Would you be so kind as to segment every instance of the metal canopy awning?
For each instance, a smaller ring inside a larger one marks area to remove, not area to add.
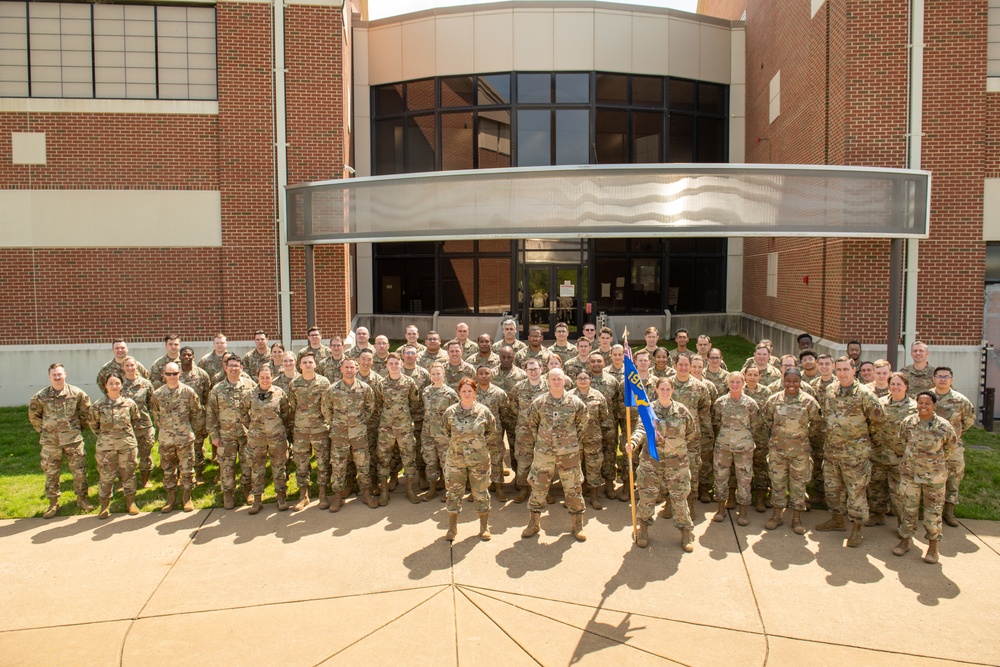
[[[405,175],[343,179],[287,187],[288,243],[298,245],[337,243],[501,238],[630,237],[652,236],[695,237],[810,236],[825,237],[927,238],[930,185],[929,171],[810,165],[704,164],[654,164],[650,165],[595,165],[436,172]]]

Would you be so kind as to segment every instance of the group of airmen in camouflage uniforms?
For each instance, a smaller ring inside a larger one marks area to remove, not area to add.
[[[554,345],[543,347],[541,329],[531,326],[526,342],[517,339],[517,322],[504,320],[501,341],[482,334],[473,342],[464,323],[445,345],[434,330],[420,344],[416,326],[406,327],[404,344],[390,353],[388,338],[358,327],[351,349],[336,335],[324,346],[319,328],[308,329],[309,343],[295,355],[257,330],[254,349],[241,357],[228,351],[225,335],[215,336],[212,351],[195,363],[193,350],[174,335],[165,336],[166,352],[148,370],[129,355],[126,341],[113,342],[114,358],[100,369],[96,382],[105,396],[92,405],[85,392],[68,384],[62,364],[49,367],[50,385],[32,397],[28,416],[39,434],[49,518],[57,514],[62,457],[67,457],[80,509],[90,512],[82,431],[89,426],[97,436],[100,518],[107,518],[114,481],[119,478],[129,514],[136,514],[136,487],[149,487],[152,445],[158,439],[167,513],[177,504],[191,512],[193,486],[204,482],[204,441],[210,440],[226,510],[235,507],[237,463],[244,497],[252,515],[261,511],[269,462],[279,511],[288,510],[287,469],[294,467],[299,494],[294,510],[308,507],[312,459],[316,461],[320,509],[337,512],[354,491],[372,509],[387,505],[402,471],[405,495],[412,504],[442,496],[449,516],[448,540],[454,540],[464,492],[480,516],[480,537],[489,539],[490,492],[505,503],[505,459],[509,454],[517,503],[528,502],[529,520],[522,537],[535,536],[558,477],[576,538],[582,542],[585,503],[602,510],[601,499],[637,500],[635,542],[645,548],[657,503],[665,501],[659,517],[673,519],[685,551],[692,552],[694,500],[718,503],[713,521],[723,521],[729,508],[737,508],[737,524],[748,525],[750,504],[760,513],[774,509],[764,528],[778,529],[789,507],[792,531],[804,535],[801,513],[824,497],[832,516],[815,530],[851,531],[847,546],[860,546],[863,526],[884,525],[887,513],[898,517],[898,556],[908,552],[920,509],[930,543],[925,561],[937,562],[942,520],[952,526],[964,464],[961,436],[975,421],[971,402],[953,389],[951,368],[930,366],[924,342],[911,346],[912,363],[894,374],[886,361],[860,362],[861,345],[853,340],[839,359],[814,352],[808,333],[799,337],[799,354],[774,358],[769,341],[761,341],[740,371],[730,371],[708,336],[699,336],[693,350],[686,329],[676,332],[676,350],[661,348],[655,326],[645,330],[645,346],[629,350],[614,341],[612,329],[585,324],[582,336],[571,344],[566,323],[556,325]],[[624,407],[625,356],[630,355],[655,417],[655,460],[636,408]]]

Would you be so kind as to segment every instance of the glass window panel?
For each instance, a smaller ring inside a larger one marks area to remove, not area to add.
[[[76,34],[72,35],[63,34],[61,42],[61,46],[64,52],[68,51],[77,52],[90,53],[92,44],[92,38],[89,34],[85,35],[80,35]]]
[[[40,67],[32,66],[31,71],[31,75],[32,85],[45,83],[46,84],[55,84],[57,91],[62,79],[61,74],[61,69],[58,67]],[[47,87],[46,90],[54,90],[50,87]],[[46,95],[49,96],[58,96],[58,92],[54,95]]]
[[[498,314],[511,309],[510,296],[511,292],[510,273],[510,258],[479,258],[478,299],[478,314]],[[497,242],[506,245],[506,249],[509,250],[509,242],[498,240]],[[480,250],[482,251],[485,242],[480,242]]]
[[[556,157],[555,164],[561,165],[590,164],[590,153],[589,110],[556,110]]]
[[[478,112],[478,167],[482,169],[493,168],[506,168],[511,166],[511,137],[510,110],[489,110]]]
[[[436,106],[434,88],[434,79],[419,81],[406,83],[406,108],[411,111],[416,110],[432,109]]]
[[[210,54],[190,53],[187,57],[188,67],[192,69],[210,69],[214,71],[216,68],[216,58],[214,53]]]
[[[697,123],[698,134],[697,147],[697,161],[704,163],[722,163],[727,162],[724,152],[725,144],[724,138],[725,130],[725,119],[700,117]]]
[[[475,91],[472,76],[464,76],[462,77],[452,77],[442,78],[441,83],[441,107],[464,106],[472,106],[475,102]]]
[[[662,253],[662,240],[653,238],[636,238],[631,240],[631,251],[637,253]]]
[[[124,37],[124,49],[130,52],[155,53],[155,40],[153,37],[141,36],[130,36]]]
[[[518,146],[517,166],[547,166],[551,164],[551,111],[546,110],[519,110],[517,118],[518,126],[517,142]]]
[[[405,173],[403,158],[403,140],[404,128],[402,119],[375,121],[375,175],[387,175]]]
[[[668,306],[671,311],[677,313],[694,313],[721,312],[724,306],[725,258],[672,258],[670,262],[670,276]]]
[[[124,83],[126,79],[126,72],[123,66],[118,67],[101,65],[96,69],[97,79],[96,83],[99,87],[101,83]],[[119,56],[124,60],[124,54],[112,54]]]
[[[555,87],[556,103],[573,103],[588,104],[590,100],[589,83],[590,85],[590,75],[586,73],[559,73],[555,75]]]
[[[155,26],[151,13],[148,20],[125,20],[125,34],[132,36],[142,36],[153,37],[155,34]]]
[[[484,253],[499,252],[506,253],[510,253],[510,243],[508,240],[500,239],[490,239],[488,240],[480,240],[478,248],[479,252]]]
[[[597,306],[598,310],[613,311],[625,310],[627,304],[625,290],[625,285],[630,282],[628,261],[624,258],[610,258],[603,258],[596,265],[596,286]]]
[[[159,6],[157,13],[158,22],[181,22],[186,21],[187,17],[186,7]]]
[[[630,312],[661,312],[661,258],[636,258],[631,260],[631,291],[629,308]]]
[[[474,144],[473,113],[469,112],[441,113],[441,154],[442,170],[474,169]]]
[[[475,241],[471,240],[450,240],[441,243],[441,252],[446,253],[472,253],[475,249]]]
[[[698,109],[700,113],[719,114],[724,114],[726,111],[724,104],[725,98],[724,87],[720,85],[700,83],[698,95]]]
[[[663,163],[663,112],[633,112],[633,139],[632,154],[634,163]]]
[[[526,74],[522,73],[517,75],[517,83],[518,87],[517,96],[519,103],[549,103],[552,101],[551,97],[551,75],[547,73],[543,74],[538,74],[534,73]]]
[[[628,77],[625,75],[613,74],[596,74],[596,100],[598,104],[627,104],[628,82]]]
[[[632,100],[634,105],[639,106],[650,106],[663,107],[663,79],[659,77],[632,76]]]
[[[671,79],[669,83],[670,97],[670,110],[694,111],[696,107],[696,86],[695,82],[678,79]]]
[[[425,313],[434,312],[435,308],[434,292],[435,270],[433,258],[408,258],[406,262],[394,260],[376,262],[376,288],[378,292],[378,302],[379,312],[390,313]]]
[[[214,54],[216,45],[214,40],[188,38],[188,52],[192,54]]]
[[[669,121],[669,131],[668,162],[694,162],[694,117],[671,114]]]
[[[442,297],[441,312],[446,313],[458,314],[473,313],[475,308],[475,291],[476,287],[475,274],[476,259],[472,258],[464,259],[441,257],[441,290]]]
[[[383,116],[393,114],[400,113],[404,110],[403,99],[403,83],[390,85],[380,86],[374,89],[375,114]]]
[[[596,114],[595,128],[596,136],[596,156],[598,164],[623,164],[628,163],[628,112],[621,110],[597,109]]]
[[[605,239],[595,239],[595,249],[597,253],[608,252],[626,252],[627,240],[625,239],[611,238]]]
[[[478,78],[478,105],[482,106],[491,105],[502,105],[509,104],[511,100],[510,91],[510,74],[498,74],[496,75],[480,75]]]
[[[408,151],[406,172],[410,173],[432,171],[436,170],[435,161],[436,144],[435,137],[435,120],[433,115],[412,117],[408,120],[407,137],[407,145]]]

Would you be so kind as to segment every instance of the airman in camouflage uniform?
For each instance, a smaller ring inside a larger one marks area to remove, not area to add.
[[[463,351],[461,344],[457,341],[453,340],[448,343],[447,350],[448,359],[443,366],[444,372],[444,381],[447,386],[456,391],[460,378],[467,377],[475,381],[476,375],[476,368],[462,359]]]
[[[107,379],[113,372],[117,372],[124,377],[123,362],[128,356],[128,346],[124,340],[118,339],[113,342],[113,350],[114,356],[111,360],[104,364],[97,374],[96,383],[101,392],[106,395],[105,384]],[[145,378],[149,378],[149,371],[140,363],[136,362],[139,373]]]
[[[297,354],[298,369],[301,374],[301,360],[306,352],[312,352],[316,363],[317,372],[325,360],[333,355],[329,347],[323,345],[321,331],[318,327],[312,326],[307,331],[308,344],[299,350]]]
[[[540,327],[534,326],[529,329],[528,338],[528,345],[524,347],[515,353],[515,364],[523,370],[528,359],[538,359],[543,369],[547,365],[549,354],[548,349],[541,346],[543,337]]]
[[[689,333],[686,329],[681,328],[676,330],[674,340],[678,347],[670,351],[670,364],[675,367],[677,360],[680,356],[685,356],[690,357],[698,351],[688,349],[687,346],[690,340]]]
[[[469,338],[469,326],[465,323],[459,323],[454,330],[456,331],[454,340],[458,341],[462,347],[461,357],[464,358],[476,354],[479,350],[477,343]]]
[[[435,331],[429,331],[425,339],[426,349],[417,355],[417,364],[428,371],[431,365],[436,362],[443,364],[448,362],[448,358],[447,352],[441,348],[441,336]]]
[[[534,439],[527,440],[529,426],[527,420],[530,407],[534,399],[548,391],[548,382],[541,378],[541,368],[537,359],[531,359],[527,365],[527,378],[517,383],[508,394],[511,412],[516,414],[516,470],[515,485],[519,492],[513,502],[522,503],[526,501],[530,492],[528,480],[534,453]]]
[[[690,511],[692,468],[689,458],[692,452],[698,451],[698,438],[699,428],[696,417],[680,402],[672,399],[674,390],[670,378],[657,378],[655,386],[656,400],[650,401],[655,417],[657,462],[649,455],[647,441],[648,436],[643,423],[639,421],[628,445],[631,451],[640,446],[637,487],[639,499],[636,512],[637,524],[636,545],[644,549],[648,543],[647,534],[661,490],[666,489],[668,498],[666,502],[675,526],[680,529],[682,549],[686,552],[693,551],[693,524]]]
[[[109,518],[109,508],[115,477],[121,478],[128,513],[132,515],[139,514],[134,502],[136,490],[135,474],[138,445],[135,436],[135,428],[141,420],[139,409],[134,401],[121,395],[122,375],[114,371],[107,378],[105,388],[108,395],[93,404],[90,410],[90,425],[96,436],[96,461],[100,477],[99,486],[100,509],[98,519]],[[127,358],[125,362],[134,365],[134,359]]]
[[[378,474],[380,482],[384,480],[379,501],[379,505],[386,505],[389,500],[389,481],[393,451],[398,446],[404,470],[407,500],[415,504],[421,502],[416,493],[415,484],[417,478],[415,442],[413,431],[417,421],[422,422],[423,408],[421,397],[414,380],[401,373],[401,361],[398,354],[392,353],[387,363],[389,375],[381,382],[382,408],[378,437]]]
[[[770,486],[770,480],[768,466],[768,440],[755,431],[756,447],[754,451],[752,488],[754,495],[754,501],[755,509],[759,512],[763,512],[772,504],[766,499]],[[759,369],[754,365],[751,369],[742,372],[747,383],[742,392],[757,402],[759,408],[762,409],[766,400],[772,396],[772,391],[767,387],[759,384]]]
[[[676,373],[672,382],[673,390],[672,399],[687,407],[698,423],[698,432],[697,447],[689,452],[688,460],[691,467],[692,488],[689,503],[697,496],[703,502],[712,502],[709,493],[711,480],[707,479],[704,483],[698,481],[702,466],[702,443],[706,438],[710,439],[714,437],[711,412],[712,406],[711,393],[706,385],[690,374],[691,364],[689,355],[680,355],[674,363]]]
[[[296,360],[294,353],[286,352],[283,357],[279,366],[273,370],[272,383],[283,390],[287,397],[289,393],[290,385],[295,378],[299,377],[299,373],[295,370]]]
[[[374,346],[374,352],[372,356],[372,364],[371,368],[383,378],[387,373],[386,366],[386,362],[388,358],[389,348],[389,341],[387,337],[383,335],[379,335],[375,337]]]
[[[181,345],[181,341],[179,336],[175,334],[168,334],[164,338],[166,353],[162,356],[155,360],[149,370],[149,379],[153,386],[153,390],[157,389],[164,384],[162,373],[167,362],[180,363],[179,352]]]
[[[564,322],[560,322],[556,324],[554,331],[556,342],[548,348],[549,355],[554,354],[559,356],[564,364],[578,354],[575,346],[568,342],[568,336],[569,332],[568,325]]]
[[[853,362],[848,357],[840,357],[834,364],[838,382],[828,388],[821,405],[825,420],[824,460],[823,465],[826,501],[833,515],[831,519],[815,527],[818,531],[845,530],[844,518],[845,510],[852,523],[852,531],[847,543],[851,547],[860,546],[862,539],[862,525],[868,518],[867,488],[871,469],[870,453],[871,447],[870,433],[876,430],[885,417],[882,405],[874,395],[854,378]]]
[[[194,457],[193,461],[197,483],[203,483],[203,472],[206,461],[204,453],[204,443],[208,436],[204,411],[207,405],[208,396],[212,388],[211,378],[205,370],[194,364],[194,353],[192,347],[186,346],[179,351],[181,360],[179,381],[193,389],[198,397],[201,414],[197,422],[199,426],[195,433],[195,438],[193,447]]]
[[[287,396],[281,388],[273,384],[273,372],[269,362],[258,373],[259,384],[242,396],[239,413],[240,422],[246,431],[246,458],[241,460],[242,466],[251,468],[251,486],[250,493],[254,499],[250,514],[258,514],[262,508],[263,494],[266,483],[266,466],[269,458],[271,462],[278,511],[287,511],[287,433],[292,424],[292,416]]]
[[[784,355],[781,359],[781,363],[779,371],[783,377],[767,386],[773,395],[784,391],[784,374],[789,370],[793,368],[798,369],[798,359],[793,355]],[[813,388],[807,383],[803,381],[800,384],[800,390],[808,394],[814,398],[818,398]]]
[[[886,417],[872,433],[872,448],[871,453],[872,469],[867,494],[870,512],[869,520],[865,525],[884,525],[886,515],[891,508],[898,518],[903,516],[899,501],[899,467],[905,444],[899,438],[899,428],[904,418],[917,413],[916,401],[907,395],[906,377],[899,373],[894,373],[889,380],[890,394],[879,399]]]
[[[224,372],[223,364],[224,358],[227,353],[227,337],[220,332],[213,339],[213,350],[202,357],[196,364],[207,373],[210,379],[215,377],[219,373]]]
[[[28,416],[33,428],[40,434],[41,467],[45,475],[45,493],[50,505],[43,517],[47,519],[55,516],[58,511],[59,486],[62,458],[66,456],[73,481],[78,507],[84,511],[91,511],[94,507],[87,501],[88,487],[86,475],[86,458],[82,432],[90,423],[90,399],[82,390],[65,382],[66,374],[64,365],[56,363],[49,367],[50,386],[37,392],[29,403]]]
[[[376,399],[376,408],[368,425],[369,449],[371,468],[371,475],[374,480],[379,480],[377,447],[379,427],[383,406],[382,383],[386,377],[372,370],[374,355],[370,350],[362,350],[356,358],[358,365],[357,379],[369,385],[375,393]],[[392,455],[392,461],[390,469],[390,476],[389,491],[394,490],[399,471],[403,468],[399,448],[394,448]],[[355,474],[353,458],[348,463],[348,485],[353,486],[352,479]],[[414,440],[419,444],[416,434],[421,427],[422,415],[414,424]],[[422,468],[422,460],[417,450],[417,459]]]
[[[575,377],[580,371],[585,370],[589,371],[589,359],[592,348],[590,340],[582,337],[576,341],[577,356],[564,362],[563,369],[568,377]]]
[[[423,497],[426,502],[438,496],[438,481],[442,479],[441,475],[444,465],[444,461],[448,448],[448,439],[445,431],[444,414],[447,409],[459,401],[457,391],[444,383],[445,371],[443,365],[435,362],[429,369],[432,384],[422,390],[421,395],[424,408],[422,424],[422,456],[426,466],[426,473],[430,488]],[[458,350],[459,346],[455,345],[454,349]]]
[[[826,354],[822,354],[817,357],[817,365],[821,374],[809,383],[815,392],[817,401],[822,406],[826,391],[832,385],[836,384],[837,380],[833,373],[834,362],[832,357]],[[823,477],[823,456],[825,437],[825,433],[820,436],[819,442],[813,443],[813,477],[810,498],[818,503],[824,500],[825,494],[825,483]]]
[[[506,436],[510,457],[511,469],[516,472],[517,468],[516,451],[516,436],[517,410],[513,402],[512,395],[513,387],[519,382],[527,378],[526,372],[513,364],[514,350],[508,346],[504,346],[497,354],[501,364],[493,371],[492,383],[504,391],[507,395],[508,400],[505,406],[501,411],[501,416],[499,426]]]
[[[258,330],[254,332],[254,338],[255,348],[243,355],[242,360],[243,370],[255,383],[262,365],[271,363],[271,352],[268,343],[268,335],[262,330]],[[279,372],[276,368],[274,372]]]
[[[317,373],[326,377],[332,383],[341,378],[340,367],[344,360],[348,357],[344,352],[344,346],[343,339],[339,336],[335,336],[330,339],[329,347],[331,354],[317,363]]]
[[[502,327],[503,338],[497,341],[493,345],[493,351],[499,353],[501,347],[507,346],[511,347],[515,354],[526,347],[525,343],[517,339],[517,324],[515,320],[511,319],[503,320]]]
[[[149,484],[149,476],[152,469],[151,451],[155,442],[155,431],[150,413],[152,397],[154,390],[152,383],[138,374],[137,362],[131,357],[127,357],[124,362],[124,384],[121,390],[121,395],[131,399],[136,403],[140,418],[138,423],[134,427],[134,433],[137,443],[137,461],[141,479],[140,486],[145,489]]]
[[[718,348],[711,348],[707,354],[707,366],[704,372],[704,379],[712,383],[715,387],[720,396],[728,392],[728,380],[729,372],[723,367],[722,354]]]
[[[492,338],[487,334],[481,334],[477,340],[477,351],[474,353],[465,357],[465,361],[476,368],[483,364],[488,365],[492,371],[500,367],[500,361],[498,353],[492,351]]]
[[[398,352],[402,359],[401,373],[413,379],[419,392],[431,384],[429,371],[416,363],[419,352],[426,349],[422,344],[419,348],[406,344]],[[426,476],[426,466],[422,454],[422,420],[418,420],[414,425],[415,452],[417,463],[419,485],[421,489],[426,489],[430,486]],[[378,420],[368,435],[373,442],[372,450],[373,478],[377,478],[377,444]],[[398,473],[402,468],[402,462],[396,449],[394,453],[394,461],[391,468],[390,479],[393,483],[398,477]],[[377,410],[381,410],[381,401],[378,390],[376,390],[378,405]],[[390,490],[394,490],[394,483]]]
[[[582,452],[582,468],[586,484],[589,486],[589,500],[593,508],[598,510],[603,508],[598,496],[603,480],[601,475],[604,453],[604,441],[613,435],[615,423],[607,401],[601,393],[591,387],[591,377],[589,371],[581,371],[575,379],[575,388],[567,392],[578,397],[587,406],[588,416],[586,429],[580,434],[580,444]]]
[[[348,461],[353,461],[363,502],[373,509],[378,507],[377,501],[373,498],[368,430],[369,421],[376,408],[375,392],[370,386],[356,378],[357,365],[354,360],[348,359],[341,365],[343,377],[331,385],[323,405],[324,416],[330,425],[332,491],[331,512],[339,512],[348,480]]]
[[[292,441],[293,457],[296,468],[296,479],[299,490],[299,500],[294,507],[297,512],[304,509],[309,505],[310,462],[314,452],[317,462],[317,475],[320,497],[319,509],[328,509],[330,505],[326,495],[330,480],[330,453],[329,426],[323,413],[323,403],[328,393],[330,382],[326,377],[317,374],[315,356],[306,351],[298,361],[303,373],[289,384],[289,405],[294,417]]]
[[[522,533],[523,538],[531,537],[540,530],[540,516],[547,504],[547,498],[552,479],[558,474],[565,496],[564,503],[572,518],[572,533],[579,542],[587,540],[583,530],[583,516],[585,505],[582,495],[582,474],[580,462],[580,437],[586,432],[588,417],[587,407],[578,397],[563,391],[566,379],[562,369],[552,369],[547,377],[548,391],[534,399],[530,405],[523,430],[519,435],[519,447],[523,445],[533,448],[533,457],[528,479],[531,489],[529,504],[530,516],[529,524]]]
[[[623,387],[621,383],[604,371],[605,364],[604,358],[600,352],[591,352],[588,361],[588,371],[591,376],[591,388],[601,393],[608,403],[609,409],[613,417],[616,428],[614,434],[605,434],[601,475],[604,482],[605,495],[611,500],[620,496],[615,486],[618,467],[618,448],[617,425],[618,418],[624,409]],[[627,485],[620,491],[628,495]]]
[[[242,399],[255,391],[255,383],[241,372],[241,359],[234,354],[226,359],[226,377],[211,390],[206,405],[206,424],[211,442],[218,450],[218,460],[220,471],[220,482],[223,493],[225,509],[232,509],[234,505],[236,462],[239,454],[241,470],[240,482],[243,487],[248,504],[254,504],[254,496],[251,489],[252,475],[251,459],[247,452],[247,430],[241,419]]]
[[[963,435],[975,422],[975,411],[970,401],[964,395],[952,389],[953,373],[951,368],[942,366],[934,369],[935,395],[937,401],[935,409],[936,414],[948,420],[955,431],[959,444],[948,460],[948,475],[943,514],[944,520],[949,526],[958,527],[958,522],[954,515],[954,507],[958,499],[959,487],[964,476],[965,468]]]
[[[502,414],[507,411],[508,397],[506,392],[492,383],[492,370],[488,365],[482,364],[477,369],[477,391],[476,400],[490,410],[495,420],[496,428],[487,442],[490,455],[491,481],[490,490],[495,491],[498,500],[506,503],[507,497],[503,488],[504,478],[504,444],[503,439],[504,431],[501,425]]]
[[[179,482],[183,489],[183,505],[191,504],[190,494],[194,484],[194,464],[195,434],[206,432],[205,413],[195,390],[179,380],[180,368],[169,362],[164,369],[165,385],[154,392],[151,407],[158,429],[160,464],[163,471],[163,485],[167,493],[167,501],[161,512],[170,512],[176,500],[176,488]]]
[[[914,397],[922,391],[934,391],[935,383],[933,377],[935,368],[927,362],[928,352],[928,346],[921,341],[916,341],[912,344],[910,354],[914,363],[903,367],[899,370],[907,377],[910,397]]]
[[[451,542],[457,534],[457,521],[461,508],[461,499],[468,483],[475,506],[480,519],[480,536],[484,541],[491,538],[488,528],[488,518],[490,507],[489,485],[491,477],[491,455],[488,442],[496,437],[497,427],[494,415],[486,406],[475,401],[475,383],[464,378],[458,385],[463,401],[449,407],[444,414],[444,433],[448,446],[445,456],[444,476],[446,487],[446,506],[449,517],[449,529],[445,537]]]
[[[407,345],[413,346],[418,354],[426,349],[425,346],[418,342],[419,334],[419,328],[412,324],[405,327],[404,337],[406,342],[399,346],[395,351],[400,354]]]
[[[743,526],[748,525],[749,520],[747,512],[751,499],[751,486],[753,470],[753,454],[755,447],[753,432],[757,427],[759,413],[758,404],[741,392],[745,383],[741,372],[732,372],[728,378],[729,393],[717,399],[712,410],[712,421],[715,438],[714,458],[715,492],[718,509],[713,521],[722,521],[726,515],[726,501],[722,498],[728,495],[730,467],[735,466],[737,483],[736,500],[738,507],[737,524]]]
[[[928,550],[924,558],[925,562],[933,564],[938,561],[938,543],[941,538],[942,524],[942,513],[948,474],[948,461],[959,446],[957,435],[951,424],[945,419],[934,413],[934,392],[923,392],[917,396],[918,414],[905,417],[900,426],[900,439],[904,444],[904,451],[900,467],[900,499],[903,513],[899,527],[900,543],[892,552],[900,557],[909,550],[922,496],[924,509],[924,523],[929,541]]]
[[[800,390],[801,376],[797,369],[790,369],[785,373],[783,390],[767,399],[762,405],[757,431],[759,438],[767,443],[768,454],[767,463],[771,486],[771,502],[773,506],[773,515],[765,524],[766,529],[773,530],[783,524],[782,517],[785,508],[790,505],[792,512],[792,529],[797,534],[805,534],[805,529],[801,523],[801,512],[806,510],[806,487],[811,478],[812,457],[811,452],[813,444],[821,436],[823,420],[819,404],[813,397]]]

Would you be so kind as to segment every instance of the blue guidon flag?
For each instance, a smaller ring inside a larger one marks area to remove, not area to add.
[[[656,430],[655,426],[658,420],[648,400],[642,381],[634,364],[630,348],[626,341],[625,345],[624,374],[624,406],[629,407],[636,407],[645,429],[647,442],[647,451],[653,460],[659,461],[656,443]]]

